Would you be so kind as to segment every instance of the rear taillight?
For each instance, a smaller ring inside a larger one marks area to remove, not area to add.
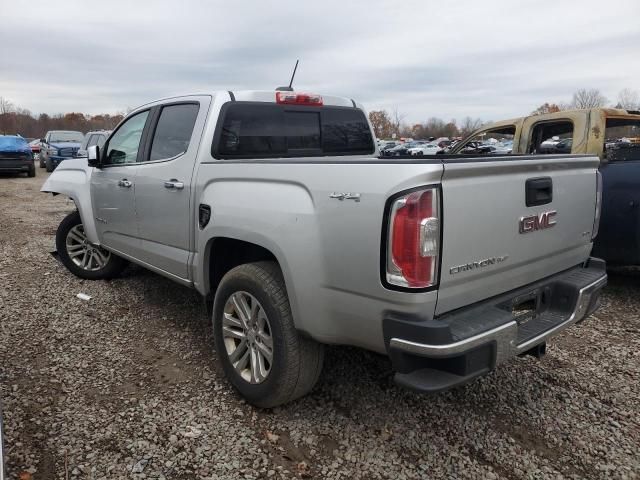
[[[279,104],[306,105],[309,106],[323,106],[323,99],[320,95],[304,93],[293,92],[287,91],[277,91],[276,94],[276,102]]]
[[[596,198],[595,215],[594,222],[592,230],[592,240],[595,239],[598,234],[601,214],[602,206],[602,176],[600,171],[596,171]]]
[[[386,281],[392,285],[411,288],[424,288],[433,286],[437,284],[440,243],[440,219],[438,193],[436,187],[415,191],[394,199],[391,204],[389,215],[389,227],[387,240]]]

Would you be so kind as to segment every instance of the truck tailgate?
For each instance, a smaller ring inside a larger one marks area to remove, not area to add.
[[[585,260],[592,247],[591,239],[596,203],[596,171],[600,159],[590,156],[525,156],[473,159],[445,159],[442,183],[442,256],[440,285],[436,309],[436,316],[525,285],[574,266]],[[527,201],[527,189],[530,195]]]

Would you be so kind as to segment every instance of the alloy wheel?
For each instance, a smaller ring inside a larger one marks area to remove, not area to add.
[[[88,240],[84,231],[83,225],[79,224],[70,229],[67,235],[65,244],[68,256],[76,266],[88,271],[95,271],[100,270],[106,266],[110,259],[111,253],[99,247],[92,245]]]
[[[258,300],[252,295],[243,291],[238,291],[229,296],[225,304],[222,322],[222,333],[227,355],[236,372],[246,381],[252,384],[262,383],[268,376],[272,368],[273,356],[273,342],[270,323],[264,309]]]

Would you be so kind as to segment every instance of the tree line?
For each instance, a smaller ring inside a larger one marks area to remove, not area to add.
[[[629,88],[624,88],[618,94],[617,101],[611,102],[597,89],[581,89],[575,92],[570,102],[550,103],[546,102],[530,113],[533,115],[552,113],[566,110],[577,109],[583,109],[603,107],[609,106],[614,108],[637,111],[640,110],[640,92]]]
[[[75,130],[83,132],[102,129],[112,130],[124,117],[125,113],[111,114],[87,115],[76,112],[52,115],[42,113],[36,117],[28,110],[17,107],[7,99],[0,97],[0,134],[19,134],[25,137],[42,138],[48,130]],[[489,122],[484,122],[479,118],[466,117],[459,123],[454,119],[446,121],[436,117],[432,117],[423,122],[410,124],[404,121],[404,116],[395,108],[391,113],[385,110],[374,110],[369,113],[369,118],[377,138],[407,137],[420,139],[446,137],[452,138],[465,136]],[[593,108],[608,106],[630,110],[640,110],[640,92],[626,88],[619,92],[616,102],[611,102],[597,89],[581,89],[576,91],[569,102],[552,103],[546,102],[531,112],[531,115],[551,113],[571,109]]]
[[[0,134],[6,134],[10,135],[19,134],[27,138],[43,138],[48,130],[73,130],[85,133],[91,130],[98,130],[102,129],[111,130],[124,118],[124,112],[113,115],[108,114],[90,115],[75,112],[62,114],[50,115],[44,113],[34,116],[29,110],[18,107],[5,98],[0,97]]]
[[[479,118],[465,117],[460,124],[454,119],[446,121],[436,117],[432,117],[423,122],[412,125],[404,122],[404,116],[396,109],[391,112],[384,110],[374,110],[369,113],[370,122],[377,138],[391,139],[394,135],[398,138],[410,138],[423,139],[445,137],[453,138],[458,137],[464,137],[486,124],[492,122],[484,122]],[[545,102],[529,114],[535,115],[558,112],[564,110],[593,108],[609,106],[629,110],[640,110],[640,93],[632,89],[626,88],[620,91],[615,102],[611,102],[597,89],[579,89],[573,95],[570,101],[557,103]]]

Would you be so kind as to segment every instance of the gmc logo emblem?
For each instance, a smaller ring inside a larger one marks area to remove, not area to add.
[[[555,215],[556,216],[558,212],[556,210],[545,212],[535,215],[521,217],[519,223],[519,233],[523,234],[550,228],[556,225]]]

